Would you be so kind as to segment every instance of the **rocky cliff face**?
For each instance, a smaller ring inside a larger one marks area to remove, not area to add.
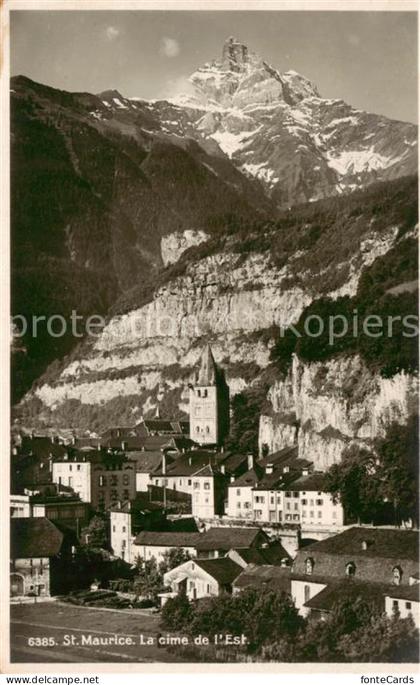
[[[318,240],[329,241],[341,225],[342,245],[350,238],[354,268],[341,269],[342,256],[337,248],[332,263],[304,261],[304,253],[291,246],[289,258],[280,266],[273,258],[272,249],[279,239],[278,227],[269,230],[258,252],[252,246],[239,252],[237,247],[246,243],[236,234],[222,239],[223,249],[208,243],[209,254],[185,260],[183,271],[160,286],[146,305],[111,318],[99,337],[87,341],[79,349],[41,379],[19,406],[20,419],[27,425],[70,427],[100,431],[112,424],[133,424],[159,404],[163,414],[180,415],[188,410],[188,379],[199,358],[204,342],[210,341],[217,362],[225,367],[232,395],[245,389],[269,370],[274,325],[285,328],[298,320],[304,308],[322,293],[337,297],[337,293],[355,294],[362,271],[410,234],[401,236],[393,214],[373,221],[365,198],[361,196],[357,211],[348,211],[347,223],[342,226],[343,209],[336,208],[337,219]],[[366,369],[359,359],[350,356],[322,364],[305,365],[296,358],[287,379],[277,380],[274,368],[269,371],[268,379],[272,384],[268,399],[272,409],[261,418],[259,442],[275,450],[297,440],[304,456],[323,468],[337,460],[350,440],[371,440],[391,420],[405,420],[413,393],[414,379],[403,374],[391,379],[383,379]],[[358,216],[358,237],[354,244],[350,228],[354,223],[354,213]],[[311,234],[312,225],[307,216],[304,229]],[[312,220],[317,226],[322,220],[317,212]],[[305,276],[296,284],[297,271]],[[394,210],[396,202],[390,199],[390,207]]]
[[[354,296],[363,272],[405,239],[416,222],[416,182],[397,178],[417,169],[417,130],[413,125],[360,111],[341,101],[324,99],[310,81],[293,71],[282,73],[233,38],[224,44],[221,59],[202,66],[190,77],[196,95],[154,102],[126,98],[113,89],[96,95],[58,91],[17,76],[12,82],[12,192],[14,313],[30,317],[34,314],[108,313],[108,324],[98,337],[85,340],[75,349],[73,340],[27,339],[17,347],[19,363],[15,376],[18,397],[36,380],[16,409],[18,420],[27,427],[100,431],[114,424],[133,424],[160,404],[163,415],[180,415],[188,409],[187,381],[206,341],[210,341],[217,361],[225,367],[232,395],[263,379],[272,385],[260,427],[260,443],[275,449],[298,440],[302,454],[323,468],[338,459],[349,440],[368,441],[381,432],[388,421],[405,419],[414,390],[411,377],[401,374],[386,380],[368,370],[357,356],[308,365],[296,359],[288,376],[282,380],[269,359],[274,327],[287,328],[316,298]],[[404,275],[398,273],[390,285],[404,288]]]
[[[275,382],[269,392],[271,412],[260,417],[259,446],[266,444],[272,452],[278,450],[294,441],[298,443],[300,456],[314,462],[317,468],[323,470],[340,461],[343,450],[353,443],[363,446],[370,446],[373,439],[384,435],[387,427],[392,421],[404,424],[417,407],[417,380],[409,374],[399,373],[391,378],[384,378],[368,370],[362,360],[357,356],[343,357],[324,363],[305,364],[295,356],[290,372],[285,379]]]

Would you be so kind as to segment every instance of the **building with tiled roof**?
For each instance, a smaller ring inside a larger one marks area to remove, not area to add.
[[[64,570],[71,558],[73,545],[77,542],[73,534],[60,528],[47,518],[32,518],[11,518],[10,541],[10,555],[11,559],[10,584],[12,597],[33,596],[47,596],[57,593],[61,586]]]
[[[291,582],[290,578],[291,572],[290,567],[283,567],[268,565],[251,565],[244,569],[239,576],[237,576],[233,583],[233,592],[236,593],[251,588],[273,590],[280,592],[284,592],[290,596]]]
[[[380,586],[383,598],[386,588],[395,591],[395,587],[401,588],[406,587],[415,582],[414,575],[418,570],[419,544],[419,531],[368,527],[352,527],[339,534],[310,545],[299,551],[293,563],[292,574],[292,595],[298,608],[303,613],[307,613],[316,607],[308,602],[322,591],[339,583],[350,581],[371,585],[373,590],[379,591]],[[335,596],[326,591],[321,598]]]
[[[142,531],[135,537],[133,548],[133,558],[140,557],[144,562],[153,558],[159,563],[164,560],[165,554],[171,549],[182,549],[191,556],[196,556],[196,547],[200,537],[200,533],[192,532],[150,531]]]
[[[217,596],[224,593],[231,593],[233,584],[235,580],[242,571],[242,567],[228,558],[220,558],[216,559],[194,559],[186,562],[171,570],[164,574],[164,582],[165,586],[171,587],[171,592],[160,594],[162,605],[169,597],[173,597],[181,591],[184,591],[189,599],[193,601],[206,597]]]
[[[256,461],[250,466],[249,470],[229,484],[228,490],[227,515],[235,519],[245,519],[265,523],[285,523],[300,524],[306,528],[340,528],[344,523],[344,514],[342,506],[324,489],[325,474],[313,472],[313,464],[307,460],[299,458],[297,446],[291,446]]]
[[[253,527],[211,527],[205,533],[201,534],[196,546],[197,554],[198,558],[212,558],[224,556],[232,549],[244,549],[257,548],[261,547],[268,542],[268,537],[261,528]]]
[[[283,546],[279,541],[274,541],[269,543],[263,543],[262,547],[240,548],[236,548],[232,549],[228,552],[228,556],[237,563],[244,567],[251,565],[288,566],[290,566],[292,560],[290,556]]]

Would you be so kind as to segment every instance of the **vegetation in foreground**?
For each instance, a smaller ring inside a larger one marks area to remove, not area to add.
[[[164,628],[194,637],[199,635],[208,637],[211,645],[186,648],[191,659],[205,661],[251,661],[312,662],[390,662],[417,663],[419,647],[419,634],[411,618],[402,619],[396,615],[391,618],[381,613],[374,603],[360,599],[344,599],[338,602],[323,621],[300,617],[289,596],[284,593],[265,589],[248,589],[237,595],[224,595],[190,603],[185,594],[179,594],[176,598],[168,600],[162,610],[162,623]],[[218,648],[214,646],[214,635],[245,635],[247,642],[245,646]]]

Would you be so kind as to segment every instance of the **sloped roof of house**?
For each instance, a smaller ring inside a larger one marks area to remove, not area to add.
[[[255,565],[244,569],[234,582],[234,587],[244,589],[249,587],[262,588],[262,587],[275,590],[280,590],[289,594],[291,589],[290,568],[282,568],[270,565]]]
[[[231,584],[237,576],[241,573],[242,567],[237,564],[229,558],[223,557],[222,558],[212,559],[194,559],[194,563],[196,564],[214,578],[221,585]]]
[[[330,584],[309,600],[304,605],[305,607],[322,611],[330,612],[338,602],[345,600],[350,600],[355,601],[360,598],[368,602],[372,602],[376,604],[380,610],[384,610],[384,598],[386,587],[380,584],[376,585],[369,583],[361,582],[351,579],[346,579],[341,582]]]
[[[289,484],[290,488],[296,491],[317,491],[324,492],[325,482],[325,473],[314,473],[306,476],[301,476],[296,480]]]
[[[228,551],[231,549],[249,548],[254,542],[256,537],[261,534],[267,539],[266,535],[260,528],[252,527],[214,527],[208,529],[205,533],[201,534],[200,539],[196,547],[197,551],[214,550],[224,550]]]
[[[360,581],[387,584],[392,582],[394,567],[400,567],[404,584],[408,584],[410,576],[418,570],[418,531],[412,531],[392,529],[382,529],[359,527],[353,527],[343,532],[319,542],[315,542],[300,550],[294,560],[292,575],[298,579],[305,576],[307,559],[311,557],[313,564],[313,572],[310,576],[311,582],[320,577],[320,582],[328,583],[334,579],[345,578],[347,568],[349,563],[354,564],[355,577]]]
[[[130,459],[133,459],[136,463],[136,472],[141,473],[151,473],[155,470],[161,466],[163,456],[160,451],[155,451],[138,450],[130,452]]]
[[[207,450],[194,450],[180,455],[173,459],[172,463],[167,463],[166,476],[188,476],[194,474],[201,468],[210,464],[214,465],[219,462],[221,453],[214,452]],[[163,476],[161,466],[156,471],[154,475],[159,476]]]
[[[36,518],[15,518],[11,519],[11,555],[12,559],[25,558],[55,557],[60,552],[64,538],[64,534],[48,519],[43,517]]]
[[[264,472],[263,468],[259,464],[255,464],[253,468],[249,470],[245,473],[240,476],[231,483],[230,482],[229,487],[252,487],[258,484],[259,481],[262,477]]]
[[[237,549],[233,550],[248,564],[278,566],[285,560],[291,561],[291,557],[279,542],[275,542],[266,547],[260,547],[256,548],[254,547],[246,549]]]
[[[201,535],[200,533],[192,532],[161,532],[141,531],[137,536],[135,540],[135,545],[158,546],[171,548],[186,547],[196,547]]]
[[[325,539],[306,548],[308,554],[312,551],[350,556],[356,554],[366,557],[397,558],[419,560],[419,531],[384,528],[360,527],[355,526],[339,534]],[[363,550],[362,545],[366,541],[367,549]]]
[[[387,597],[394,598],[403,599],[411,601],[420,602],[420,584],[416,584],[405,586],[407,585],[398,585],[400,586],[393,585],[388,588],[385,593]]]

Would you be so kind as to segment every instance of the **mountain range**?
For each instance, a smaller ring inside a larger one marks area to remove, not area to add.
[[[417,171],[417,126],[355,109],[341,100],[324,99],[309,80],[292,71],[281,73],[232,37],[225,42],[220,59],[199,68],[190,78],[195,93],[157,102],[125,97],[114,89],[98,94],[62,92],[18,75],[11,82],[12,148],[13,313],[26,315],[61,313],[67,318],[72,308],[85,315],[106,314],[110,322],[100,337],[74,346],[74,338],[26,337],[19,344],[14,359],[15,401],[21,400],[16,412],[23,425],[99,430],[110,423],[134,421],[161,405],[166,412],[180,415],[186,408],[182,389],[205,341],[211,340],[217,360],[226,367],[233,395],[262,382],[267,413],[260,426],[260,438],[274,449],[290,442],[299,423],[303,454],[312,443],[329,464],[339,458],[346,441],[371,439],[392,419],[405,420],[414,393],[409,369],[394,365],[385,380],[380,369],[358,353],[326,362],[324,383],[320,385],[319,360],[296,360],[284,376],[272,370],[273,327],[291,325],[319,298],[355,298],[372,269],[386,272],[379,299],[413,279],[413,264],[397,255],[415,254],[414,234],[417,221],[417,184],[407,176]],[[132,334],[131,319],[154,320],[166,313],[175,320],[175,330]],[[375,419],[367,418],[367,406],[376,403]],[[320,388],[317,403],[311,397],[311,383]],[[356,378],[365,379],[364,397]],[[329,420],[326,407],[337,406]],[[345,400],[340,383],[347,387]]]

